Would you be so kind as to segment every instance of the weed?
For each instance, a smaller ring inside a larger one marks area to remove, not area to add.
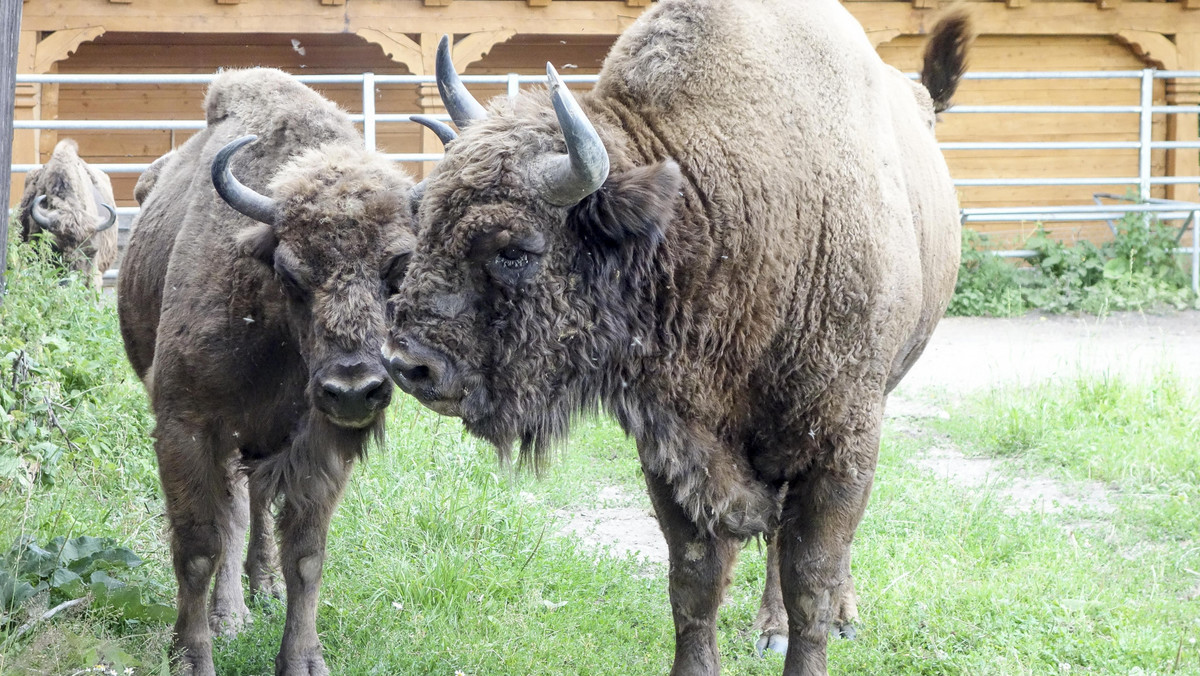
[[[1188,277],[1178,260],[1174,229],[1156,220],[1145,221],[1141,214],[1130,214],[1121,221],[1113,238],[1102,245],[1084,241],[1069,245],[1053,237],[1040,225],[1024,246],[1036,253],[1024,264],[1014,264],[990,254],[987,236],[964,229],[962,258],[955,295],[948,309],[948,314],[962,316],[1014,316],[1035,308],[1050,312],[1081,311],[1096,314],[1127,310],[1154,311],[1200,307],[1200,301],[1190,289]]]

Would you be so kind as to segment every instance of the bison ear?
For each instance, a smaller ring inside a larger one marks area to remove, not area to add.
[[[616,245],[631,239],[649,239],[655,243],[662,239],[665,227],[674,214],[682,181],[681,171],[675,160],[666,160],[649,166],[639,167],[610,176],[598,190],[586,197],[571,209],[569,219],[580,236],[604,241]]]
[[[262,223],[256,223],[238,233],[236,240],[239,254],[257,259],[270,266],[274,265],[274,256],[278,241],[273,225]]]

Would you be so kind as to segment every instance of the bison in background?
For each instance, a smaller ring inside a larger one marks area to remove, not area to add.
[[[962,71],[969,26],[961,14],[938,26],[928,48],[923,87],[883,63],[852,16],[836,0],[661,0],[616,41],[593,91],[576,101],[549,67],[549,89],[484,109],[458,82],[444,42],[438,56],[441,97],[461,131],[423,187],[417,241],[404,286],[392,302],[396,318],[384,353],[397,385],[439,413],[461,417],[467,430],[494,443],[503,457],[518,442],[523,457],[539,462],[577,416],[604,408],[635,438],[647,485],[670,551],[669,591],[677,634],[673,674],[711,674],[720,670],[715,619],[737,553],[746,538],[765,532],[772,540],[772,580],[764,597],[763,644],[786,653],[786,674],[825,674],[827,631],[854,618],[849,548],[872,487],[886,396],[920,354],[953,293],[959,258],[959,223],[955,192],[934,135],[935,111],[945,108]]]
[[[155,446],[166,504],[178,590],[174,648],[180,672],[213,675],[210,630],[235,633],[249,615],[241,588],[239,558],[248,527],[252,532],[245,565],[251,592],[270,592],[274,586],[270,507],[282,495],[279,524],[282,572],[288,597],[282,646],[275,660],[276,674],[328,674],[314,623],[329,521],[351,469],[372,437],[380,440],[392,387],[378,355],[386,332],[385,303],[400,281],[412,243],[409,178],[382,156],[363,150],[363,141],[344,112],[286,74],[267,68],[225,72],[213,81],[205,101],[207,127],[149,169],[136,189],[143,206],[120,276],[118,310],[128,358],[146,386],[156,419]],[[206,611],[206,596],[215,573],[211,604]]]
[[[51,235],[54,251],[60,255],[65,266],[80,273],[88,283],[98,288],[102,285],[103,275],[116,259],[118,252],[118,231],[114,226],[117,220],[111,183],[107,175],[84,162],[79,156],[77,143],[71,139],[64,139],[57,144],[50,159],[40,168],[32,170],[26,177],[25,189],[17,211],[22,230],[22,239],[27,242],[36,234],[46,232]]]

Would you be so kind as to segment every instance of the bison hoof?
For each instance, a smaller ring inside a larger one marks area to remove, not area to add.
[[[215,667],[212,659],[211,648],[206,649],[198,649],[184,650],[178,659],[173,672],[181,676],[215,676]]]
[[[253,621],[249,610],[244,603],[240,603],[236,606],[222,606],[215,608],[210,612],[209,619],[210,628],[213,634],[229,638],[235,637],[244,627]]]
[[[786,655],[788,646],[788,636],[780,634],[765,634],[760,637],[756,643],[756,652],[759,657],[762,657],[765,651],[769,650],[782,655]]]
[[[261,603],[269,599],[282,600],[285,595],[284,588],[274,575],[264,575],[256,579],[255,577],[251,577],[249,586],[251,598],[257,603]]]
[[[276,658],[275,676],[329,676],[330,672],[324,662],[320,647],[294,654],[287,655],[280,653]]]
[[[855,625],[851,622],[831,622],[829,633],[831,637],[849,640],[854,640],[857,635]]]

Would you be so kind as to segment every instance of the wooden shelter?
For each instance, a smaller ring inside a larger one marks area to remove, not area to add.
[[[596,73],[612,41],[650,5],[650,0],[25,0],[18,73],[209,73],[220,67],[267,65],[298,73],[432,74],[435,43],[444,32],[455,35],[454,61],[465,74],[542,73],[548,60],[567,73]],[[1200,71],[1200,0],[1073,0],[1057,1],[1007,0],[970,3],[980,36],[971,56],[972,71],[1133,70],[1151,67]],[[201,119],[202,85],[46,85],[24,84],[18,86],[16,119]],[[943,141],[1137,141],[1138,115],[948,114],[938,134]],[[957,150],[946,152],[954,177],[1133,176],[1138,172],[1137,149],[1068,151]],[[1140,90],[1137,79],[1101,80],[977,80],[964,83],[956,102],[960,104],[1004,104],[1137,105]],[[939,15],[938,0],[846,0],[885,60],[904,71],[919,70],[924,37]],[[167,131],[82,131],[73,133],[86,159],[98,162],[148,162],[180,143],[187,134]],[[1090,185],[1038,187],[963,187],[960,192],[964,206],[1089,203],[1095,191],[1125,192],[1129,186]],[[380,112],[442,112],[434,85],[379,88],[376,106]],[[379,126],[377,145],[388,152],[440,152],[440,145],[432,135],[408,123]],[[16,132],[13,163],[36,163],[47,158],[59,135],[50,130]],[[1156,150],[1152,158],[1155,175],[1200,175],[1200,155],[1196,149]],[[1199,115],[1154,115],[1153,135],[1156,140],[1197,140]],[[1153,93],[1155,103],[1200,104],[1200,79],[1158,81]],[[361,92],[357,86],[316,87],[352,112],[362,111]],[[1196,200],[1195,183],[1154,188],[1154,196]],[[121,204],[132,205],[133,174],[114,174],[114,186]],[[504,88],[472,87],[481,99]],[[14,174],[14,199],[20,195],[20,176]]]

